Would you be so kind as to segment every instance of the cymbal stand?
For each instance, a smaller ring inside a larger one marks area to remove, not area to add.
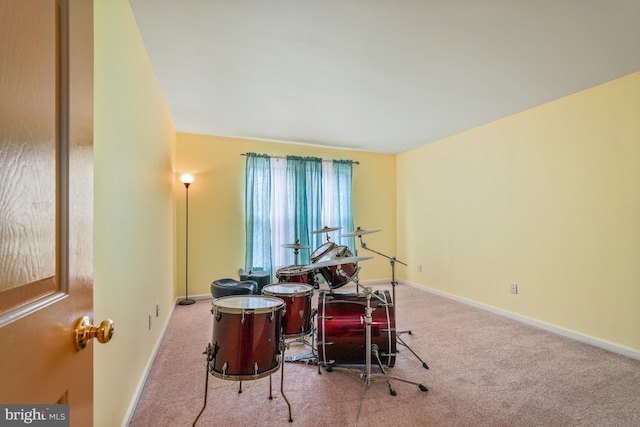
[[[294,248],[294,265],[298,266],[299,264],[299,250],[298,248]],[[295,242],[297,243],[300,241],[298,240]]]
[[[428,388],[419,383],[387,374],[380,362],[377,345],[372,346],[371,335],[372,314],[373,310],[371,306],[371,296],[374,295],[383,302],[386,301],[371,292],[371,287],[364,287],[364,293],[366,297],[366,304],[364,320],[365,324],[365,372],[359,376],[364,379],[364,388],[357,415],[355,426],[357,427],[359,417],[366,394],[368,390],[376,379],[382,379],[386,381],[392,396],[397,395],[388,380],[393,379],[418,386],[421,391],[426,392]],[[371,371],[371,356],[373,352],[383,373],[381,374],[373,374]]]
[[[395,278],[395,264],[396,262],[406,266],[408,265],[398,260],[397,260],[395,256],[389,256],[369,248],[363,240],[361,235],[357,237],[359,237],[362,248],[369,251],[373,252],[385,258],[389,259],[391,267],[392,273],[392,278],[391,282],[392,288],[392,298],[393,304],[397,311],[397,302],[396,298],[395,289],[398,283]],[[405,331],[396,331],[396,337],[397,343],[403,346],[409,350],[422,364],[425,369],[429,369],[428,365],[417,354],[402,340],[401,335],[405,333],[411,335],[412,333],[410,329]]]

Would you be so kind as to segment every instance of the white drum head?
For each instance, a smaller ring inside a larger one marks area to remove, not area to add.
[[[212,304],[216,311],[223,313],[237,313],[243,311],[252,311],[258,313],[265,312],[269,312],[280,307],[284,306],[284,301],[278,298],[265,296],[253,295],[235,295],[218,298]]]
[[[264,295],[285,296],[292,296],[305,295],[309,294],[313,292],[313,288],[311,286],[299,283],[279,283],[265,286],[262,291]]]

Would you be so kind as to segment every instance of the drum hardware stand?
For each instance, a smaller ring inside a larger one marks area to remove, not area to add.
[[[299,249],[297,246],[294,250],[294,265],[299,265]],[[296,244],[299,244],[299,239],[296,239]]]
[[[364,249],[375,253],[388,259],[389,259],[392,271],[392,279],[391,283],[392,287],[392,301],[397,313],[397,303],[395,289],[398,283],[395,278],[395,263],[397,262],[403,265],[407,266],[408,265],[398,260],[397,260],[395,256],[388,256],[369,248],[362,240],[362,236],[358,236],[360,240],[361,246]],[[397,343],[403,346],[409,350],[422,364],[423,368],[429,369],[427,363],[423,360],[402,340],[401,335],[405,333],[411,335],[412,333],[410,329],[405,331],[396,331],[396,339]]]
[[[206,362],[205,381],[204,403],[202,408],[191,426],[195,427],[197,422],[206,408],[208,392],[208,383],[212,361],[215,359],[215,348],[209,343],[203,354],[206,354],[207,364]],[[283,386],[284,380],[284,368],[285,350],[288,346],[282,338],[279,346],[282,354],[279,356],[279,360],[281,372],[281,378],[280,391],[288,407],[289,418],[288,421],[293,422],[290,402],[285,395]],[[272,391],[272,375],[269,375],[269,399],[273,400]],[[238,393],[242,393],[242,382],[241,380]]]
[[[365,372],[360,374],[360,377],[364,379],[364,389],[358,411],[355,425],[356,427],[366,394],[375,379],[385,379],[387,383],[392,396],[397,396],[395,391],[388,380],[393,379],[418,386],[420,390],[424,392],[428,391],[427,387],[419,383],[408,380],[387,374],[382,365],[379,358],[378,346],[371,343],[371,328],[372,320],[371,295],[375,295],[371,291],[371,287],[364,287],[364,291],[367,303],[364,317],[366,342],[365,347]],[[382,370],[383,374],[372,374],[371,369],[371,355],[374,354]],[[379,299],[383,302],[385,301],[376,296]]]
[[[312,340],[311,344],[308,343],[305,335],[294,340],[294,342],[299,342],[305,345],[310,345],[312,352],[301,355],[295,356],[289,356],[285,358],[285,362],[296,362],[306,360],[308,361],[308,364],[314,364],[317,360],[317,356],[314,351],[315,347],[315,334],[316,328],[313,326],[310,333]],[[317,314],[317,308],[312,310],[311,321],[314,325],[313,319]]]

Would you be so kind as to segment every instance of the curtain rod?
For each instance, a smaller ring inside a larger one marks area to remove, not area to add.
[[[287,157],[288,156],[272,155],[267,155],[272,158],[282,159],[286,159]],[[361,163],[359,161],[349,160],[352,164],[360,165],[359,164]],[[332,159],[321,159],[324,161],[332,161]],[[242,153],[239,155],[246,156],[247,156],[247,153]]]

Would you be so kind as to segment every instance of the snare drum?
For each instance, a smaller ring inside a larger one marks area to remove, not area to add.
[[[313,287],[304,284],[284,283],[265,286],[262,291],[264,295],[279,297],[285,302],[286,312],[282,320],[283,332],[287,338],[299,337],[310,333],[313,325],[312,320],[311,305],[313,293]]]
[[[285,307],[284,301],[278,298],[255,295],[237,295],[218,298],[212,303],[213,325],[212,341],[213,351],[210,367],[211,374],[219,378],[239,381],[257,379],[271,374],[279,368],[280,362],[277,356],[280,352],[282,318]]]
[[[280,283],[304,283],[310,286],[315,287],[316,283],[315,276],[315,272],[310,270],[307,266],[292,266],[288,267],[279,268],[276,273],[276,277]]]
[[[367,305],[366,297],[353,294],[340,294],[321,291],[318,300],[318,352],[319,360],[325,364],[331,363],[344,364],[366,364],[365,350],[366,340],[364,319]],[[389,368],[395,365],[396,344],[395,314],[389,292],[385,290],[382,294],[376,291],[376,295],[371,295],[372,320],[371,327],[371,344],[378,345],[380,361]],[[376,360],[372,355],[372,362],[376,364]]]
[[[334,289],[345,285],[357,274],[359,270],[356,263],[345,263],[341,264],[321,267],[319,270],[330,288]],[[340,258],[351,257],[353,256],[351,252],[347,246],[336,246],[316,261],[318,262],[339,260]]]

